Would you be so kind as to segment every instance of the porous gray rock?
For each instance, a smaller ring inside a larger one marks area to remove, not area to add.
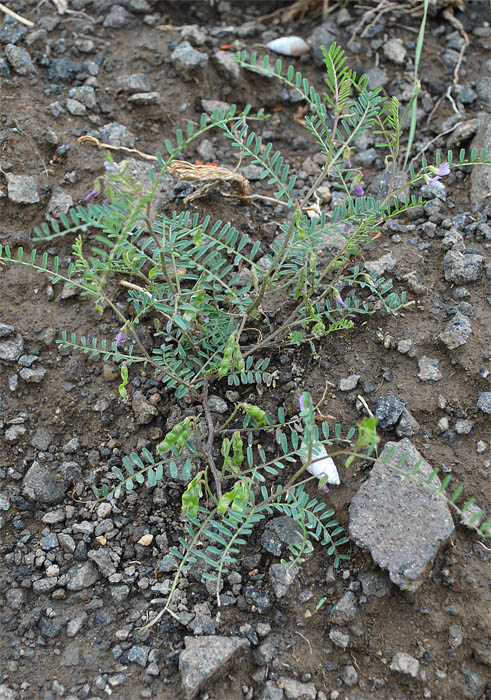
[[[477,406],[480,410],[487,414],[491,414],[491,392],[481,392],[478,397]]]
[[[36,460],[29,469],[23,480],[23,493],[29,500],[36,501],[49,505],[60,503],[63,499],[65,492],[65,483],[59,476],[54,474],[46,467],[41,464]]]
[[[249,640],[235,637],[215,636],[203,636],[198,638],[190,637],[184,637],[185,648],[179,655],[179,667],[181,675],[181,683],[186,699],[191,700],[210,683],[223,675],[238,658],[250,648]]]
[[[223,101],[210,99],[205,99],[201,98],[201,103],[203,111],[210,115],[212,115],[215,111],[228,113],[231,105],[228,103]]]
[[[48,70],[47,78],[55,83],[62,82],[71,82],[76,76],[80,69],[80,67],[78,63],[68,58],[59,58],[53,60]]]
[[[132,408],[134,412],[136,421],[138,425],[143,425],[151,422],[158,413],[157,408],[146,399],[142,392],[136,391],[132,401]]]
[[[285,596],[296,577],[300,568],[295,565],[289,566],[280,563],[278,564],[272,564],[269,571],[269,575],[272,587],[276,597],[281,598]]]
[[[390,667],[391,670],[406,674],[414,678],[417,678],[419,670],[419,661],[405,652],[397,652],[393,657]]]
[[[442,374],[438,367],[439,360],[434,358],[430,358],[426,356],[422,356],[418,361],[419,370],[418,377],[423,381],[438,381],[442,379]]]
[[[151,84],[146,75],[141,73],[135,73],[128,75],[122,75],[118,77],[118,84],[116,87],[116,93],[123,92],[127,92],[131,94],[146,92],[151,92]]]
[[[368,479],[362,486],[351,502],[349,531],[353,539],[359,546],[369,550],[375,562],[383,569],[387,569],[391,580],[403,590],[413,591],[420,587],[427,571],[440,547],[452,534],[454,526],[449,508],[445,500],[432,492],[421,483],[434,471],[407,438],[397,442],[389,442],[375,464]],[[418,481],[403,475],[410,472],[419,463]],[[431,484],[437,490],[442,483],[436,476]],[[402,467],[396,468],[397,463],[407,455]],[[389,456],[391,450],[395,451]]]
[[[283,690],[287,699],[290,700],[315,700],[317,696],[317,689],[313,682],[302,682],[295,679],[280,676],[276,682],[279,688]]]
[[[268,552],[276,556],[280,556],[286,544],[287,545],[300,546],[303,540],[302,534],[299,526],[294,519],[287,516],[278,516],[267,522],[262,538],[262,545]]]
[[[86,112],[86,107],[82,103],[77,100],[70,98],[66,99],[66,107],[69,112],[74,116],[83,116]]]
[[[68,191],[65,191],[59,187],[55,187],[53,190],[52,195],[47,208],[46,213],[47,218],[59,218],[61,214],[66,214],[73,205],[73,199],[71,195]]]
[[[111,554],[107,548],[102,548],[95,550],[90,550],[87,554],[88,558],[94,562],[103,576],[107,578],[116,572],[117,566],[119,562],[119,556],[114,553]]]
[[[325,68],[322,46],[328,51],[330,45],[336,40],[338,29],[333,21],[327,21],[322,24],[313,31],[308,42],[311,46],[314,64],[320,68]]]
[[[111,122],[104,125],[98,130],[99,139],[103,142],[113,146],[118,146],[132,147],[135,145],[136,137],[123,125],[116,122]]]
[[[127,656],[129,661],[137,664],[143,667],[145,667],[147,663],[148,657],[150,651],[150,647],[145,645],[133,645],[129,650]]]
[[[418,422],[405,407],[402,412],[399,420],[396,427],[396,433],[398,437],[411,437],[416,434],[421,430],[421,426]]]
[[[11,688],[7,685],[2,683],[0,686],[0,700],[18,700],[18,695],[17,691]]]
[[[140,106],[151,105],[157,105],[161,103],[162,99],[160,93],[153,91],[155,92],[148,92],[136,93],[127,98],[128,103],[135,104]]]
[[[131,22],[131,15],[124,7],[120,5],[114,4],[105,18],[103,24],[104,27],[109,28],[119,29],[128,26]]]
[[[329,637],[333,644],[339,648],[346,649],[349,643],[350,639],[349,635],[344,632],[340,629],[336,627],[332,627],[329,632]]]
[[[383,48],[384,53],[387,58],[391,61],[399,65],[404,64],[406,57],[406,50],[401,39],[397,38],[393,38],[384,43]]]
[[[9,15],[6,15],[0,27],[0,44],[14,44],[22,40],[26,33],[26,31],[19,22]]]
[[[38,203],[40,200],[35,177],[31,176],[16,175],[8,174],[7,177],[7,188],[8,198],[15,203],[24,204],[31,204]]]
[[[69,90],[69,97],[77,101],[89,109],[94,108],[96,104],[96,100],[95,91],[93,87],[87,85],[83,85],[85,86],[76,87]]]
[[[82,563],[78,563],[71,567],[67,573],[68,581],[66,586],[69,591],[80,591],[93,585],[98,580],[99,576],[97,569],[92,562],[88,561]]]
[[[240,66],[227,51],[217,50],[212,56],[212,60],[218,73],[229,81],[231,85],[238,85],[240,78]]]
[[[339,389],[342,391],[350,391],[356,388],[361,375],[354,374],[341,379],[339,383]]]
[[[391,585],[386,574],[379,572],[363,572],[359,574],[358,578],[361,583],[363,594],[367,596],[374,596],[380,598],[390,593]]]
[[[65,647],[59,663],[63,666],[77,666],[80,661],[80,645],[76,642],[72,642]]]
[[[400,417],[405,407],[405,403],[396,397],[390,389],[385,396],[379,398],[376,403],[375,412],[376,419],[378,418],[380,427],[384,429],[396,424]]]
[[[465,344],[470,336],[472,329],[469,319],[464,315],[459,312],[457,312],[445,327],[438,337],[439,340],[451,350],[453,350]]]
[[[31,74],[35,74],[36,70],[29,53],[26,49],[12,44],[8,44],[5,49],[5,55],[10,64],[19,75],[24,76]]]
[[[177,68],[186,71],[190,71],[202,68],[208,63],[208,55],[193,48],[189,42],[183,41],[175,48],[171,55],[171,59]]]
[[[366,74],[368,78],[368,86],[369,90],[376,90],[385,86],[390,80],[389,76],[386,71],[378,66],[374,66],[367,70]]]
[[[458,284],[464,284],[481,279],[484,256],[477,254],[463,254],[452,249],[447,252],[444,257],[444,273],[446,281],[454,282]]]
[[[339,625],[344,625],[352,621],[356,618],[357,614],[356,598],[353,592],[347,591],[331,610],[329,614],[329,619],[330,621]]]
[[[28,383],[40,383],[43,379],[46,373],[46,369],[40,367],[35,369],[31,368],[25,367],[20,370],[19,375],[22,379]]]
[[[470,177],[470,199],[472,204],[477,205],[481,205],[488,201],[486,198],[491,190],[491,167],[488,165],[477,165],[472,167]],[[484,147],[488,154],[488,158],[491,151],[491,120],[488,118],[480,121],[479,127],[476,135],[472,143],[472,148],[476,148],[479,154]]]
[[[374,177],[367,189],[367,194],[379,200],[384,200],[388,195],[390,187],[392,186],[394,191],[404,187],[408,183],[407,174],[401,171],[396,171],[393,184],[391,173],[388,171],[384,171]],[[401,190],[395,196],[401,201],[403,201],[407,195],[407,191]]]
[[[16,332],[15,328],[6,324],[0,323],[0,359],[12,362],[17,361],[23,353],[24,343],[21,334]]]

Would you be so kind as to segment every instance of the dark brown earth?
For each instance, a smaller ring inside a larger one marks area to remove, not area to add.
[[[188,630],[169,616],[140,638],[135,628],[158,609],[147,586],[170,575],[157,572],[157,559],[166,554],[136,544],[143,533],[166,534],[170,546],[181,532],[180,487],[161,489],[159,497],[143,489],[137,498],[124,498],[112,511],[123,519],[122,543],[131,543],[119,569],[134,565],[137,569],[127,601],[115,604],[105,578],[79,592],[64,591],[57,597],[32,591],[30,577],[43,571],[37,542],[48,532],[41,518],[53,508],[21,499],[22,479],[34,460],[58,463],[69,458],[81,465],[82,477],[63,502],[74,507],[73,522],[97,520],[89,484],[125,454],[146,445],[151,449],[166,431],[166,421],[176,402],[145,370],[132,369],[129,392],[159,393],[158,415],[150,425],[137,426],[129,403],[118,397],[118,375],[96,358],[60,350],[54,341],[62,330],[111,338],[118,332],[117,321],[107,310],[101,318],[81,296],[60,300],[60,287],[51,295],[49,279],[17,265],[0,268],[0,321],[13,326],[24,337],[24,354],[37,354],[47,373],[40,384],[19,383],[15,392],[7,384],[17,365],[0,360],[0,421],[3,435],[12,420],[24,413],[26,433],[13,443],[0,436],[0,491],[11,496],[12,504],[0,527],[0,552],[5,561],[0,574],[0,698],[107,698],[110,679],[124,673],[123,681],[114,682],[111,697],[126,700],[141,697],[167,699],[181,697],[178,657]],[[256,19],[280,8],[281,3],[221,3],[152,2],[150,11],[129,11],[129,25],[119,29],[102,25],[113,2],[71,1],[75,14],[58,16],[52,2],[36,7],[20,0],[7,5],[35,22],[52,17],[47,33],[27,48],[37,66],[34,76],[4,75],[0,78],[0,163],[3,172],[36,176],[40,203],[25,206],[8,200],[5,176],[0,176],[0,244],[30,248],[33,229],[44,221],[52,191],[59,186],[79,204],[103,170],[104,151],[77,142],[78,137],[112,121],[125,125],[136,137],[136,148],[151,155],[162,150],[163,140],[202,113],[201,99],[215,99],[264,109],[273,116],[263,127],[275,133],[274,145],[297,170],[306,170],[305,160],[316,153],[305,129],[293,119],[298,106],[283,98],[280,86],[245,70],[234,87],[210,64],[197,75],[178,72],[170,59],[183,25],[237,27],[254,19],[264,28],[238,40],[235,31],[207,37],[206,52],[237,40],[236,49],[264,43],[264,31],[307,37],[322,20],[312,12],[283,28],[276,18]],[[360,595],[359,573],[378,571],[369,554],[352,545],[344,545],[350,557],[337,572],[320,548],[304,565],[287,595],[262,616],[247,604],[221,608],[214,633],[247,636],[247,626],[268,622],[285,652],[262,666],[249,657],[208,688],[204,697],[227,700],[244,697],[279,698],[266,683],[285,676],[316,685],[318,699],[382,700],[490,698],[489,544],[456,520],[455,534],[438,555],[424,585],[412,595],[392,586],[384,597],[368,596],[345,631],[351,636],[346,650],[330,642],[328,611],[348,589]],[[390,275],[399,294],[405,288],[413,304],[393,318],[379,313],[345,333],[327,337],[313,356],[308,348],[272,352],[272,368],[279,371],[278,385],[255,400],[274,412],[281,404],[293,416],[302,389],[320,399],[327,382],[329,389],[323,408],[347,429],[361,418],[354,401],[359,392],[370,406],[390,389],[401,399],[422,428],[411,440],[429,463],[451,474],[484,509],[489,508],[489,419],[476,405],[479,392],[489,391],[489,293],[484,280],[470,285],[472,335],[465,345],[453,351],[436,342],[453,304],[452,285],[444,279],[442,237],[428,238],[423,232],[403,233],[397,243],[388,230],[366,249],[365,260],[376,260],[391,251],[399,263]],[[450,101],[442,98],[428,125],[427,118],[452,81],[452,71],[441,58],[447,36],[456,30],[441,13],[430,18],[421,67],[424,116],[417,131],[415,153],[444,129],[453,112]],[[66,100],[70,88],[85,82],[60,83],[57,95],[46,69],[55,56],[97,61],[96,106],[81,116],[52,117],[48,105]],[[189,204],[189,210],[227,221],[265,244],[275,239],[279,213],[265,206],[246,206],[214,194]],[[490,21],[487,2],[468,2],[466,11],[455,14],[471,38],[462,63],[459,82],[472,85],[489,71],[489,33],[474,31]],[[346,48],[362,9],[348,1],[352,22],[339,29],[338,39],[356,70],[367,71],[379,62],[389,76],[388,93],[398,95],[412,80],[411,68],[390,63],[371,38],[361,38],[357,54]],[[466,211],[469,222],[483,223],[482,211],[469,202],[469,174],[454,173],[447,178],[447,200],[437,227],[449,229],[445,221]],[[260,528],[253,536],[239,571],[243,581],[268,591],[268,567],[279,560],[263,550]],[[368,473],[369,465],[360,465],[342,473],[340,486],[325,496],[346,529],[350,502]],[[117,88],[119,76],[143,72],[162,97],[161,105],[133,106]],[[405,44],[416,41],[419,18],[406,12],[384,14],[378,39],[400,37]],[[157,649],[158,676],[125,659],[126,650],[136,643]],[[74,639],[66,636],[66,625],[51,635],[39,621],[79,615],[85,609],[89,618]],[[424,679],[389,670],[394,653],[404,652],[419,660]],[[424,355],[439,359],[442,381],[420,382],[417,360]],[[189,605],[208,601],[213,619],[218,611],[212,595],[191,577],[186,591]],[[237,163],[229,146],[219,136],[211,138],[217,162],[232,169]],[[323,75],[308,57],[293,60],[304,75],[321,88]],[[27,597],[20,610],[10,608],[5,597],[10,588],[24,588]],[[68,667],[59,663],[68,645],[75,641],[80,646],[80,661]],[[71,254],[69,237],[39,247],[63,257]],[[339,380],[352,374],[362,375],[354,395],[338,391]],[[49,430],[51,442],[44,451],[32,445],[32,437],[41,428]],[[465,107],[465,122],[490,109],[478,99]],[[478,229],[468,246],[486,256],[489,245]],[[474,422],[470,434],[454,433],[455,420],[465,418]],[[401,354],[394,346],[402,339],[412,339],[416,355]],[[435,146],[445,152],[449,142],[441,136],[425,154],[432,163]],[[77,453],[67,456],[62,447],[76,436],[80,441]],[[130,638],[121,642],[115,634],[130,622],[135,623]],[[359,674],[352,687],[341,679],[348,665]],[[182,154],[189,161],[201,159],[195,147]],[[438,420],[447,416],[451,430],[438,430]],[[381,431],[382,441],[397,439],[393,430]],[[461,644],[453,645],[454,625],[462,632]],[[95,43],[88,53],[80,53],[87,38]],[[410,239],[414,236],[430,245],[419,249]],[[223,396],[229,387],[217,385],[212,391]],[[153,27],[142,18],[158,13]],[[368,185],[376,170],[367,170],[364,179]],[[328,603],[317,612],[316,605],[326,595]],[[484,451],[476,451],[477,441],[488,443]],[[95,407],[102,399],[109,404],[104,411]],[[62,573],[75,562],[63,562]],[[30,564],[22,558],[34,551]],[[64,525],[47,528],[61,533]],[[113,652],[122,643],[123,655]],[[17,692],[10,696],[2,684]]]

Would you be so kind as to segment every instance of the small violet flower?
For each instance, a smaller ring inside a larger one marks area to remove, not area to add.
[[[93,199],[99,195],[99,190],[95,189],[93,189],[84,197],[84,201],[87,202],[88,202]]]
[[[354,185],[353,190],[354,194],[358,197],[359,197],[363,196],[364,192],[364,191],[361,185],[357,182]]]
[[[115,341],[115,345],[117,346],[125,342],[127,338],[126,334],[122,331],[119,331],[116,337]]]
[[[106,160],[105,162],[104,160],[104,166],[106,171],[116,171],[118,167],[118,165],[117,164],[113,164],[110,162]]]
[[[345,159],[344,163],[346,168],[351,169],[352,167],[352,163],[350,158],[345,158]]]
[[[300,410],[302,413],[305,409],[305,400],[303,394],[302,394],[299,399],[299,404]]]
[[[337,290],[335,290],[334,297],[334,299],[338,305],[339,304],[342,308],[346,309],[348,308],[346,304],[343,300],[341,296]]]
[[[427,180],[427,184],[433,185],[441,179],[441,177],[448,175],[450,172],[450,167],[448,162],[441,164],[439,169],[432,168],[432,170],[435,174]]]

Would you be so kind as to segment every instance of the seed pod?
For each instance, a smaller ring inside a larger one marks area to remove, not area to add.
[[[243,448],[243,441],[239,432],[235,431],[233,434],[231,443],[233,451],[232,460],[232,464],[239,469],[241,466],[244,459]]]
[[[189,437],[190,433],[190,428],[191,418],[187,417],[182,421],[174,426],[166,435],[162,441],[157,447],[157,452],[161,454],[171,450],[174,445],[176,445],[180,448],[182,448]]]
[[[219,377],[223,377],[227,375],[230,370],[233,366],[234,362],[233,357],[235,351],[236,345],[236,338],[235,333],[232,333],[227,342],[224,348],[223,357],[220,363],[218,374]]]
[[[265,411],[257,406],[244,403],[242,406],[245,412],[255,421],[257,425],[266,425],[265,415]]]

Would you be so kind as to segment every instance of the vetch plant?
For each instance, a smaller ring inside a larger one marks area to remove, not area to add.
[[[267,118],[262,109],[254,115],[250,107],[217,112],[176,132],[176,146],[165,140],[166,156],[157,154],[158,172],[151,171],[148,188],[131,160],[116,163],[108,152],[104,171],[80,205],[56,222],[35,229],[39,242],[74,235],[72,262],[65,271],[56,257],[50,262],[46,253],[39,259],[35,250],[26,258],[22,249],[0,248],[0,261],[25,265],[50,275],[51,281],[70,284],[92,299],[99,314],[111,314],[120,329],[112,339],[88,339],[64,332],[59,342],[65,347],[113,360],[121,369],[120,395],[125,399],[131,366],[143,363],[178,400],[188,394],[200,408],[173,427],[153,452],[130,453],[94,489],[97,498],[117,498],[141,483],[151,488],[164,478],[165,469],[187,483],[181,499],[186,533],[170,551],[178,567],[163,608],[170,610],[180,576],[199,559],[205,563],[204,577],[217,580],[217,589],[225,571],[234,564],[256,525],[275,512],[292,517],[299,528],[300,544],[290,546],[291,561],[302,561],[312,549],[312,539],[325,545],[336,566],[348,556],[339,549],[347,540],[330,507],[308,493],[312,482],[323,488],[340,482],[335,460],[371,459],[378,440],[375,419],[367,418],[343,434],[341,425],[315,424],[315,407],[309,393],[303,392],[300,416],[287,418],[282,407],[271,417],[258,405],[239,401],[221,424],[214,424],[208,399],[210,386],[222,382],[234,387],[271,386],[276,378],[269,365],[275,348],[302,345],[314,351],[328,334],[350,330],[357,319],[377,312],[392,315],[407,304],[405,293],[397,294],[385,279],[369,273],[355,262],[386,221],[422,204],[420,197],[401,194],[419,183],[437,181],[455,167],[486,162],[486,154],[460,152],[456,161],[450,150],[443,164],[438,153],[433,166],[423,159],[420,169],[410,166],[408,184],[395,186],[401,135],[398,99],[367,88],[367,78],[348,69],[343,51],[334,43],[324,54],[326,70],[325,91],[321,94],[291,66],[284,72],[280,59],[271,67],[267,58],[259,65],[255,55],[238,54],[237,61],[296,90],[310,109],[304,121],[325,162],[306,194],[296,192],[296,177],[283,157],[250,128]],[[160,182],[180,152],[212,129],[219,130],[243,159],[259,166],[272,194],[245,197],[270,199],[284,207],[285,217],[270,252],[259,258],[260,243],[228,224],[182,211],[152,216],[152,205]],[[363,173],[352,166],[351,153],[357,138],[367,129],[376,135],[385,154],[390,185],[382,200],[365,195]],[[339,194],[332,211],[321,210],[315,194],[324,181]],[[111,295],[108,280],[117,280],[126,291],[131,313],[124,313]],[[284,300],[281,320],[269,317],[264,310],[279,293]],[[329,260],[320,253],[323,241],[334,236],[343,242]],[[141,323],[152,324],[152,343],[145,346],[138,331]],[[458,490],[446,500],[461,513],[472,503],[457,508]],[[489,522],[478,528],[482,536],[489,536]],[[444,479],[442,496],[450,483]]]

